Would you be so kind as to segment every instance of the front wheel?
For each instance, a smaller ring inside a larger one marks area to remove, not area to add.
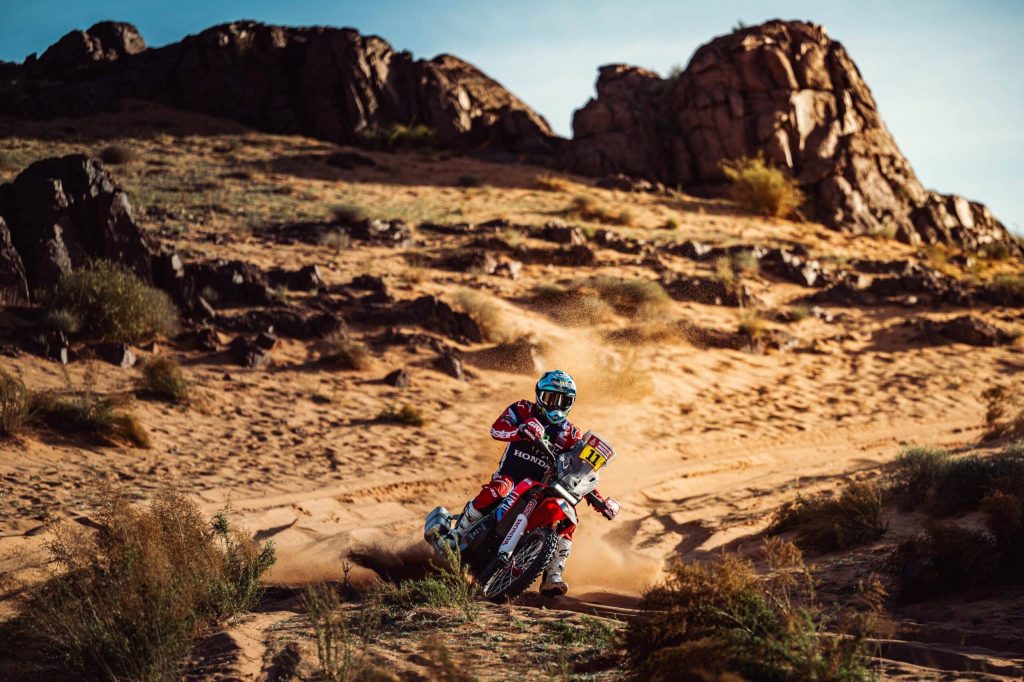
[[[499,557],[492,561],[477,577],[483,594],[488,600],[496,602],[517,597],[531,585],[541,573],[556,550],[557,534],[550,528],[537,528],[527,534],[521,539],[512,555],[505,562]]]

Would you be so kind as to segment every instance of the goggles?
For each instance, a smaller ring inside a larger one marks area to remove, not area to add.
[[[538,394],[538,402],[544,407],[549,410],[559,410],[566,411],[570,409],[574,403],[575,397],[570,394],[551,391],[540,391]]]

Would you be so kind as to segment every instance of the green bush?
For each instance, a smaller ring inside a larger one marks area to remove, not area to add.
[[[804,201],[804,196],[797,181],[791,178],[783,171],[768,164],[762,155],[751,158],[743,158],[735,161],[722,163],[723,171],[730,182],[730,194],[733,200],[743,208],[753,213],[773,217],[787,217],[793,214]]]
[[[934,598],[945,594],[988,585],[995,580],[999,567],[999,554],[993,538],[986,532],[961,527],[953,522],[930,522],[923,533],[901,543],[896,549],[890,560],[891,566],[900,586],[900,596],[909,602]]]
[[[0,438],[7,438],[15,436],[25,427],[32,415],[32,396],[20,378],[0,368]]]
[[[274,561],[273,545],[259,546],[252,537],[230,528],[222,514],[211,525],[193,502],[178,492],[160,491],[146,508],[133,505],[125,493],[104,489],[97,499],[96,532],[82,538],[66,526],[58,526],[50,548],[57,575],[30,589],[20,609],[15,628],[33,653],[33,662],[51,674],[59,672],[81,679],[125,679],[140,680],[177,679],[180,660],[198,633],[252,607],[259,595],[259,577]]]
[[[142,368],[142,375],[138,388],[143,393],[179,403],[187,401],[191,390],[191,384],[186,378],[179,364],[171,358],[166,356],[154,356],[146,361]]]
[[[106,261],[97,261],[66,274],[44,298],[45,307],[53,314],[72,316],[81,322],[81,332],[90,339],[103,341],[136,343],[158,335],[172,335],[177,329],[178,311],[167,294],[146,284],[135,275],[117,264]]]
[[[878,538],[885,532],[886,526],[882,519],[882,495],[878,487],[870,484],[851,483],[836,498],[826,494],[808,498],[799,497],[794,501],[785,503],[775,513],[767,531],[772,535],[796,530],[796,541],[801,548],[822,551],[840,550],[865,544]]]
[[[363,145],[370,148],[390,151],[408,149],[427,149],[434,146],[435,138],[434,131],[426,125],[420,124],[410,126],[395,123],[383,129],[372,129],[363,131],[360,135],[360,140]]]
[[[655,681],[741,679],[764,680],[831,680],[839,682],[875,679],[866,642],[872,624],[869,617],[857,622],[849,637],[836,638],[827,633],[829,622],[813,597],[811,578],[794,546],[775,541],[767,545],[772,572],[767,576],[758,576],[751,562],[735,554],[723,554],[711,560],[685,564],[677,560],[669,569],[667,579],[647,592],[642,599],[640,617],[629,623],[622,640],[627,662],[639,679]]]

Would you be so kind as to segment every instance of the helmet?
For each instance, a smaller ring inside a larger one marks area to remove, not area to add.
[[[564,420],[575,402],[576,392],[575,382],[569,374],[561,370],[555,370],[544,373],[536,384],[537,407],[548,423],[557,424]]]

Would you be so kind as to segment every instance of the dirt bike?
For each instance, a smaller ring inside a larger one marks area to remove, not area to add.
[[[558,454],[548,440],[536,441],[549,464],[548,471],[540,481],[524,478],[493,511],[485,514],[458,539],[452,528],[461,515],[452,515],[443,507],[436,507],[426,518],[424,537],[434,548],[437,560],[443,561],[456,551],[487,599],[497,601],[514,598],[527,589],[539,576],[555,551],[558,536],[577,524],[576,506],[586,498],[600,508],[603,503],[594,493],[598,484],[600,469],[615,459],[613,447],[592,432],[587,432],[575,447]]]

